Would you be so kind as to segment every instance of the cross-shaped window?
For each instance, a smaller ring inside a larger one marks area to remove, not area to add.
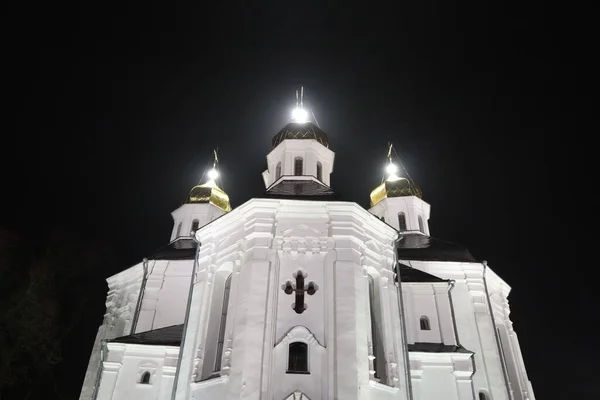
[[[305,287],[305,279],[308,275],[300,271],[298,271],[292,275],[294,276],[296,282],[288,281],[284,284],[283,289],[286,294],[290,295],[295,292],[295,302],[293,306],[294,311],[299,314],[303,313],[306,308],[306,304],[304,302],[304,295],[305,291],[308,295],[313,295],[318,289],[317,285],[311,281]]]

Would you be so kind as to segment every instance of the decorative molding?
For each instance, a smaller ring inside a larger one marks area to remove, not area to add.
[[[310,330],[303,326],[298,325],[293,327],[278,341],[277,341],[273,347],[277,347],[281,342],[285,345],[298,341],[301,341],[309,345],[315,343],[322,348],[327,348],[318,341],[314,335]]]

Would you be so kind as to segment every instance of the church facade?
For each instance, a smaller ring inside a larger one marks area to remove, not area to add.
[[[79,400],[220,400],[249,399],[258,400],[368,400],[535,400],[509,315],[509,286],[483,262],[475,259],[464,247],[431,236],[428,224],[430,209],[415,183],[391,170],[386,180],[372,192],[369,211],[352,202],[341,201],[329,185],[335,159],[326,134],[310,121],[293,120],[274,136],[263,177],[266,188],[264,197],[252,199],[232,210],[226,193],[218,187],[215,168],[206,182],[193,188],[184,204],[172,213],[174,224],[170,243],[140,263],[107,279],[109,288],[104,319],[98,331]]]

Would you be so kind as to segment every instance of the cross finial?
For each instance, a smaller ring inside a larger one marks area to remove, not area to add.
[[[306,304],[304,302],[304,294],[313,295],[318,289],[317,285],[311,280],[305,287],[305,279],[308,275],[300,270],[293,274],[293,276],[295,279],[295,284],[291,281],[287,281],[282,287],[282,288],[286,294],[290,295],[295,292],[295,301],[293,305],[294,311],[299,314],[303,313],[306,308]]]
[[[292,112],[292,117],[291,121],[298,123],[304,123],[309,121],[309,116],[308,111],[303,108],[303,86],[301,86],[300,92],[296,89],[296,108]]]
[[[216,167],[218,163],[218,157],[217,153],[218,147],[217,148],[213,150],[214,154],[214,157],[213,168],[217,168]]]
[[[388,142],[388,147],[389,145],[388,149],[387,158],[390,163],[391,163],[391,154],[393,146],[394,145],[390,142]]]

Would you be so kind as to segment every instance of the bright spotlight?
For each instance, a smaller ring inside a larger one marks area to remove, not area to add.
[[[386,172],[390,175],[394,174],[396,173],[398,169],[396,165],[392,163],[389,163],[386,167]]]
[[[297,107],[299,108],[295,108],[292,112],[292,118],[294,122],[302,123],[307,122],[308,122],[308,113],[305,109],[301,108]]]
[[[216,179],[218,177],[218,173],[216,169],[212,168],[208,173],[208,177],[212,180]]]

